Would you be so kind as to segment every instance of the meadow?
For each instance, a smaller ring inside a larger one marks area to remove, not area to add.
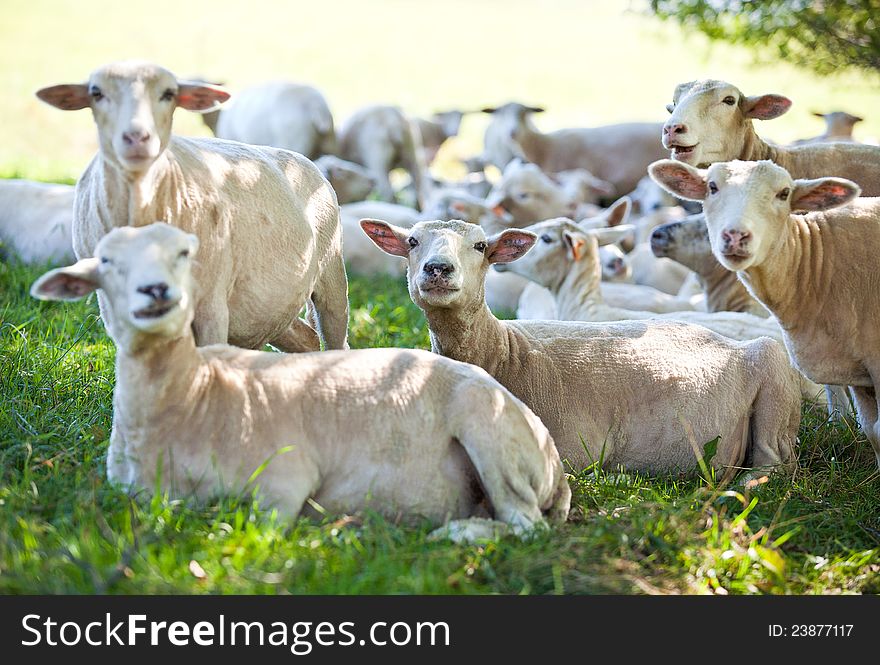
[[[28,296],[29,285],[47,268],[0,261],[0,593],[450,593],[461,594],[632,593],[804,594],[880,593],[880,480],[871,449],[860,430],[845,423],[828,423],[820,410],[804,406],[797,473],[750,488],[720,484],[698,459],[690,476],[650,477],[594,467],[568,468],[574,495],[568,524],[524,543],[512,538],[470,546],[427,542],[428,526],[406,529],[372,514],[287,522],[249,495],[196,506],[157,496],[132,498],[107,484],[104,464],[112,417],[114,347],[101,324],[95,299],[66,304],[37,302]],[[842,108],[867,117],[857,134],[880,136],[880,119],[867,113],[880,102],[879,81],[853,74],[824,80],[778,63],[756,66],[750,53],[706,42],[639,14],[639,2],[514,1],[364,2],[345,0],[310,8],[306,3],[140,2],[5,0],[0,7],[0,84],[6,92],[0,134],[0,176],[73,183],[97,147],[89,113],[63,113],[38,103],[32,92],[45,84],[80,80],[100,63],[131,56],[155,60],[180,73],[224,80],[232,89],[279,76],[314,83],[324,91],[339,119],[366,102],[393,102],[416,114],[454,106],[477,108],[515,98],[549,108],[537,122],[543,127],[661,118],[675,83],[704,75],[732,80],[750,93],[781,91],[797,102],[792,112],[766,126],[779,141],[821,133],[809,111]],[[391,346],[429,348],[425,322],[400,280],[351,278],[351,347]],[[478,152],[485,117],[468,115],[461,136],[444,149],[439,170],[455,174],[455,158]],[[183,134],[206,134],[197,117],[179,111],[174,126]]]

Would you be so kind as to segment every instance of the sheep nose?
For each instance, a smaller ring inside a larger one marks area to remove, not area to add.
[[[652,245],[657,245],[664,246],[668,244],[670,238],[667,229],[657,228],[651,233],[651,241]]]
[[[149,296],[156,301],[164,301],[168,300],[168,295],[169,287],[165,282],[161,282],[139,287],[137,287],[138,292]]]
[[[425,264],[423,270],[427,274],[435,277],[440,276],[447,276],[454,272],[454,266],[448,262],[435,260]]]
[[[613,259],[610,263],[610,268],[614,271],[620,271],[623,267],[624,263],[622,258],[618,257]]]
[[[663,130],[665,134],[669,136],[685,134],[688,130],[686,125],[681,123],[669,123],[664,125]]]
[[[750,239],[752,234],[750,232],[733,229],[734,230],[724,230],[721,235],[726,249],[737,249],[744,246],[746,242]]]
[[[132,145],[130,146],[139,145],[145,143],[150,139],[150,133],[144,130],[130,130],[122,134],[123,140],[126,145]]]

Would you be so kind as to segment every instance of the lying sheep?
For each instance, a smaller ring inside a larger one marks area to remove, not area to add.
[[[675,160],[704,168],[713,163],[734,160],[769,160],[783,167],[795,178],[815,178],[831,174],[858,182],[864,196],[880,196],[880,147],[854,143],[821,143],[791,147],[768,144],[757,135],[751,119],[767,120],[782,116],[793,103],[783,95],[746,96],[736,87],[723,81],[704,80],[680,84],[675,91],[672,104],[667,107],[671,114],[663,127],[663,143]]]
[[[745,313],[680,311],[661,314],[649,311],[640,311],[611,306],[604,302],[600,286],[601,270],[599,258],[599,245],[614,242],[629,230],[625,227],[585,230],[568,219],[555,219],[530,226],[526,228],[541,239],[532,250],[516,262],[495,266],[496,270],[511,271],[550,289],[556,300],[557,313],[560,320],[598,322],[654,319],[679,321],[700,325],[728,338],[744,341],[768,336],[783,345],[782,332],[775,320],[756,317]],[[824,398],[823,389],[810,381],[791,368],[793,380],[799,382],[803,397],[821,402]]]
[[[839,141],[848,142],[854,142],[853,131],[855,124],[863,121],[863,118],[841,111],[836,111],[825,114],[814,112],[814,116],[824,119],[826,124],[826,129],[823,134],[812,138],[794,141],[791,145],[801,145],[814,143]]]
[[[376,252],[373,244],[360,228],[360,220],[366,217],[380,217],[391,220],[398,226],[408,228],[415,224],[421,217],[419,212],[410,207],[382,201],[362,201],[340,205],[340,221],[343,232],[343,253],[348,270],[353,274],[366,276],[375,275],[387,275],[398,277],[405,274],[407,264],[399,258]]]
[[[376,185],[376,179],[362,166],[339,158],[333,155],[324,155],[313,161],[335,191],[338,203],[342,204],[366,200]]]
[[[338,140],[338,155],[344,159],[364,166],[376,180],[377,193],[383,201],[394,201],[394,192],[388,174],[395,168],[402,168],[410,175],[420,206],[425,195],[423,179],[426,166],[422,159],[420,145],[409,120],[399,107],[374,105],[361,109],[349,118],[339,131]]]
[[[464,113],[458,110],[433,113],[430,119],[420,118],[415,118],[413,122],[419,133],[420,141],[423,152],[423,160],[426,165],[430,165],[434,160],[441,146],[450,138],[457,136]]]
[[[511,128],[508,134],[515,145],[518,155],[549,173],[581,168],[585,169],[595,176],[609,183],[614,188],[613,195],[621,195],[633,190],[645,174],[647,165],[666,155],[659,139],[661,125],[657,123],[627,123],[589,128],[564,129],[544,134],[539,131],[530,120],[531,115],[544,109],[509,103],[505,108],[505,115]]]
[[[700,327],[668,322],[629,322],[614,324],[538,321],[500,321],[491,314],[483,299],[483,284],[489,265],[515,261],[538,239],[531,233],[513,228],[488,238],[480,227],[459,221],[421,222],[408,230],[378,220],[362,220],[365,231],[382,250],[407,259],[409,293],[428,320],[433,351],[484,368],[533,409],[548,427],[562,456],[579,469],[600,459],[608,469],[618,466],[648,472],[692,471],[705,443],[720,437],[712,465],[729,471],[742,465],[790,468],[795,462],[796,435],[800,417],[800,401],[783,348],[768,338],[743,343],[731,341]]]
[[[712,252],[705,216],[701,213],[676,222],[671,222],[655,228],[651,237],[650,246],[655,256],[671,259],[683,265],[696,273],[706,296],[706,308],[708,312],[746,312],[756,316],[767,317],[769,313],[766,308],[750,295],[735,273],[728,270],[719,263]]]
[[[564,215],[577,218],[596,213],[598,209],[593,205],[598,199],[594,196],[592,201],[577,200],[577,186],[568,191],[534,164],[526,163],[514,158],[505,168],[501,178],[493,187],[486,199],[487,205],[491,208],[498,208],[511,216],[514,225],[519,227],[545,219]],[[577,184],[573,178],[568,182]]]
[[[875,267],[880,246],[880,198],[859,198],[859,185],[841,178],[793,179],[787,171],[769,161],[719,163],[704,171],[665,159],[650,167],[652,177],[677,195],[703,201],[711,246],[720,264],[735,272],[746,287],[779,321],[792,362],[812,380],[833,385],[848,385],[861,423],[880,465],[880,428],[877,393],[880,365],[877,323],[880,319],[880,285]]]
[[[332,115],[325,97],[315,87],[284,81],[274,81],[260,84],[247,88],[236,94],[233,100],[220,111],[213,130],[217,137],[257,145],[269,146],[295,151],[313,160],[321,155],[335,152],[336,140]]]
[[[518,532],[527,532],[545,523],[544,516],[563,522],[569,510],[570,491],[550,435],[534,414],[482,370],[418,350],[381,349],[291,355],[245,350],[225,345],[197,348],[192,333],[194,290],[192,266],[199,239],[161,222],[141,228],[115,228],[98,243],[96,257],[47,273],[33,285],[32,294],[42,299],[73,300],[100,288],[117,321],[112,336],[117,347],[113,426],[107,463],[109,481],[135,492],[169,491],[171,498],[238,496],[249,489],[256,471],[259,492],[285,515],[295,518],[310,499],[334,514],[370,509],[396,520],[443,522],[485,514],[484,499],[494,517]]]
[[[0,180],[0,247],[10,250],[23,262],[39,264],[49,262],[61,264],[73,261],[72,230],[74,187],[69,185],[52,184],[22,180]]]
[[[87,83],[58,85],[42,89],[37,94],[44,101],[64,110],[91,109],[98,128],[99,150],[77,183],[72,242],[78,258],[91,257],[99,240],[114,226],[142,226],[161,218],[198,236],[204,250],[195,272],[201,286],[195,306],[194,332],[198,345],[228,342],[245,348],[259,348],[268,342],[287,352],[319,349],[317,332],[297,316],[306,302],[327,349],[347,348],[348,299],[335,194],[315,166],[303,156],[289,151],[214,139],[180,137],[171,134],[173,110],[178,106],[193,111],[211,109],[228,98],[228,93],[211,85],[178,81],[171,72],[150,63],[124,62],[107,65],[92,73]],[[99,294],[103,319],[112,334],[112,315]]]

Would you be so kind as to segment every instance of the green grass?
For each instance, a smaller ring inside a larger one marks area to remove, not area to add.
[[[755,491],[713,486],[712,478],[656,478],[572,468],[573,506],[569,524],[526,543],[509,537],[492,544],[462,546],[426,541],[428,529],[401,528],[374,515],[285,522],[253,501],[225,500],[199,507],[157,497],[136,502],[106,483],[104,464],[111,423],[114,349],[99,319],[95,300],[65,304],[35,302],[26,292],[42,269],[3,263],[0,270],[0,593],[706,593],[880,593],[880,484],[870,449],[861,433],[825,423],[821,415],[807,408],[801,430],[800,468],[793,479],[775,478]],[[428,348],[425,320],[409,299],[402,280],[354,280],[351,285],[353,347],[389,345]]]

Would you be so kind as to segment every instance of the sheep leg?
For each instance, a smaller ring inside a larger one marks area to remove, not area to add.
[[[754,403],[750,423],[751,453],[753,469],[747,476],[756,477],[775,470],[793,472],[796,461],[796,433],[800,418],[800,408],[788,409],[780,406],[786,402],[779,400],[777,392],[778,386],[768,381],[759,391]]]
[[[228,304],[225,297],[216,297],[213,301],[205,303],[197,303],[195,315],[192,327],[196,345],[203,346],[214,344],[226,344],[229,340],[229,313]],[[205,312],[211,312],[206,316]]]
[[[124,436],[114,422],[111,434],[109,446],[107,452],[107,476],[110,483],[121,488],[128,488],[132,482],[131,466],[127,457],[126,443]]]
[[[856,386],[849,386],[854,401],[859,422],[873,448],[877,462],[878,468],[880,468],[880,422],[878,422],[878,404],[876,391],[874,387]]]
[[[317,280],[311,299],[315,311],[310,310],[317,322],[317,328],[327,350],[348,349],[347,334],[349,317],[348,284],[343,259],[340,255],[330,261]]]
[[[383,143],[371,145],[369,149],[365,151],[365,156],[363,164],[375,179],[376,185],[376,191],[380,200],[391,202],[395,200],[394,195],[394,191],[389,178],[389,174],[394,158],[394,149],[390,146]]]
[[[317,332],[307,322],[300,318],[296,318],[284,332],[278,337],[270,341],[271,344],[283,352],[292,353],[320,351],[320,341]]]
[[[837,422],[844,421],[851,417],[852,409],[845,387],[836,385],[824,385],[829,416],[830,419]]]

